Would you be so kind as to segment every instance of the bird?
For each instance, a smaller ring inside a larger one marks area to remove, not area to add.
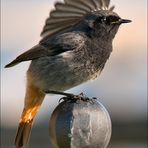
[[[49,16],[46,20],[43,29],[41,33],[41,39],[38,44],[33,47],[20,55],[10,63],[5,66],[5,68],[12,67],[22,62],[27,61],[31,61],[31,62],[26,74],[27,80],[24,108],[21,116],[15,140],[14,144],[16,148],[26,147],[29,141],[31,131],[34,121],[36,115],[39,110],[48,90],[60,91],[63,92],[69,89],[79,85],[90,80],[94,79],[99,76],[104,67],[107,60],[108,60],[113,49],[113,40],[121,24],[126,23],[130,23],[131,20],[121,18],[114,10],[115,6],[110,6],[110,0],[64,0],[63,2],[59,1],[54,4],[54,9],[50,11]]]

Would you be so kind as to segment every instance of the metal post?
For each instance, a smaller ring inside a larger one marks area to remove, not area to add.
[[[110,140],[112,128],[111,130],[111,122],[110,117],[107,111],[103,105],[96,99],[86,99],[88,100],[79,99],[75,101],[74,102],[72,98],[70,101],[66,100],[59,104],[53,112],[49,123],[49,130],[50,140],[54,148],[106,148],[108,145]],[[64,99],[66,98],[65,96]]]

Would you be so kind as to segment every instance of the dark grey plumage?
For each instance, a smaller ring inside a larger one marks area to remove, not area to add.
[[[58,1],[55,5],[55,10],[50,11],[50,16],[46,19],[45,25],[41,34],[42,38],[39,44],[22,54],[9,64],[5,67],[10,67],[15,65],[23,61],[33,60],[32,61],[28,71],[28,75],[30,75],[35,86],[42,90],[52,89],[53,90],[65,90],[97,77],[97,74],[102,71],[106,62],[109,57],[112,50],[112,41],[114,37],[117,32],[119,27],[123,23],[127,23],[131,21],[122,19],[113,11],[114,7],[109,7],[110,0],[64,0],[64,3]]]
[[[76,40],[74,33],[75,31],[76,36],[82,34],[83,40],[87,41],[88,36],[89,38],[100,38],[105,42],[109,42],[103,37],[108,38],[112,40],[117,31],[118,27],[122,23],[120,18],[117,14],[113,12],[114,7],[113,6],[109,8],[109,6],[110,0],[64,0],[64,3],[58,1],[55,5],[55,10],[51,11],[50,14],[49,18],[46,19],[45,25],[41,34],[43,37],[39,44],[35,46],[26,52],[19,56],[13,61],[9,64],[4,67],[10,67],[15,65],[23,61],[33,60],[41,57],[48,56],[53,56],[69,50],[74,50],[74,48],[69,46],[72,41],[74,45]],[[61,34],[63,38],[66,34],[68,32],[72,32],[74,36],[70,39],[65,42],[59,42],[59,40],[55,41],[58,35]],[[101,22],[104,18],[101,17],[106,17],[108,16],[112,17],[107,21],[110,22],[115,20],[117,22],[110,26],[106,24],[106,26],[101,26]],[[105,34],[103,33],[114,26],[115,28]],[[99,50],[101,42],[99,42],[99,39],[98,40],[96,44],[98,46],[98,50]],[[68,48],[63,45],[69,44]],[[97,24],[97,19],[98,21],[98,26],[92,26]],[[92,44],[94,43],[93,39],[91,43]],[[108,50],[111,50],[111,46],[109,47],[110,49]]]
[[[127,23],[131,21],[122,19],[114,11],[113,13],[114,6],[109,8],[110,0],[64,0],[64,3],[58,1],[55,5],[55,9],[50,12],[50,16],[46,19],[45,25],[41,34],[42,38],[38,45],[35,46],[29,50],[19,56],[13,61],[4,67],[11,67],[21,62],[25,61],[32,60],[29,68],[27,74],[27,88],[25,100],[25,111],[22,115],[20,124],[15,142],[15,146],[25,146],[27,142],[31,127],[27,126],[29,122],[33,120],[40,106],[45,95],[45,91],[47,90],[64,91],[85,82],[89,80],[97,77],[98,73],[102,71],[106,62],[109,57],[112,50],[112,42],[114,37],[117,32],[119,27],[123,23]],[[27,134],[24,132],[27,131]]]

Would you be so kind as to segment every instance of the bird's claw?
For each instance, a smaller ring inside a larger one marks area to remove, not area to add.
[[[59,100],[59,104],[63,99],[63,101],[70,102],[77,102],[79,100],[86,101],[84,102],[89,102],[93,104],[94,103],[93,100],[98,98],[93,97],[92,99],[87,97],[85,97],[87,96],[83,94],[85,93],[80,93],[79,95],[75,95],[71,94],[69,96],[63,97]]]
[[[59,104],[61,101],[68,102],[74,101],[73,97],[68,96],[67,97],[63,97],[59,100]]]

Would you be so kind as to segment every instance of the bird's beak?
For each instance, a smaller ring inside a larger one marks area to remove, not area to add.
[[[111,24],[115,24],[120,25],[124,23],[129,23],[133,21],[126,19],[119,19],[119,20],[111,22]]]
[[[129,23],[133,21],[126,19],[120,19],[118,23],[121,24],[125,23]]]

